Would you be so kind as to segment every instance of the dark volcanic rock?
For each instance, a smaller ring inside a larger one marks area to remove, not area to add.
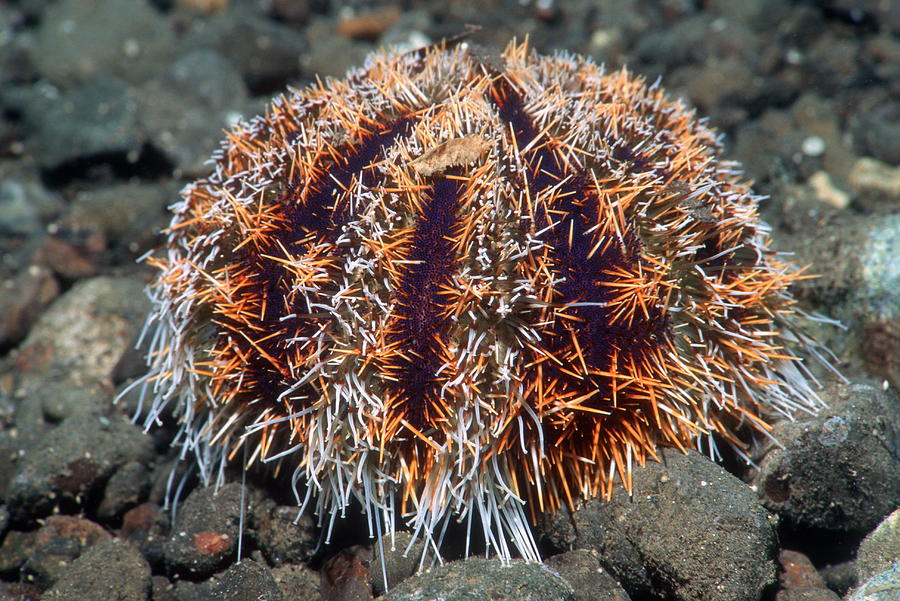
[[[139,552],[128,543],[118,540],[111,540],[94,546],[73,562],[61,575],[56,584],[44,594],[43,601],[97,601],[103,599],[122,601],[146,601],[150,586],[150,569]]]
[[[23,572],[32,580],[46,587],[55,583],[66,570],[71,561],[75,560],[87,549],[94,545],[112,538],[100,525],[85,519],[72,516],[55,515],[48,517],[42,526],[36,532],[27,554],[27,558],[23,566]]]
[[[610,501],[594,500],[584,504],[573,513],[564,509],[546,520],[540,527],[546,538],[559,548],[586,548],[598,551],[603,564],[632,596],[658,595],[687,601],[700,598],[711,600],[757,600],[764,589],[775,582],[773,517],[759,504],[752,490],[721,467],[694,451],[684,454],[672,448],[661,452],[662,464],[652,461],[634,471],[633,496],[618,488]]]
[[[269,601],[281,601],[283,597],[271,573],[264,563],[259,563],[250,559],[244,559],[239,563],[231,566],[210,587],[208,600],[213,601],[255,601],[262,599]]]
[[[425,549],[425,543],[420,537],[407,552],[412,536],[409,532],[398,531],[382,537],[381,541],[373,546],[374,553],[370,574],[372,582],[372,587],[376,595],[382,594],[390,588],[396,587],[399,583],[415,574],[420,564],[420,560]]]
[[[307,561],[315,554],[318,538],[312,518],[308,515],[301,516],[297,521],[298,508],[294,506],[279,506],[270,502],[260,504],[254,515],[254,527],[259,545],[267,560],[276,567],[286,563],[295,564]]]
[[[856,566],[858,581],[865,581],[886,570],[896,563],[900,562],[900,509],[897,509],[881,522],[878,527],[874,530],[863,540],[858,549]]]
[[[247,91],[240,74],[231,64],[218,53],[207,49],[193,51],[179,58],[166,72],[150,81],[141,88],[140,112],[139,117],[145,137],[176,167],[181,174],[193,177],[205,175],[208,169],[205,162],[213,150],[218,148],[222,133],[242,110],[247,99]]]
[[[106,75],[98,75],[85,84],[44,107],[38,105],[27,111],[26,117],[36,131],[30,142],[30,149],[43,169],[54,169],[77,160],[110,160],[116,158],[136,160],[143,140],[138,125],[138,106],[127,85],[120,80]]]
[[[122,3],[117,0],[65,0],[58,3],[49,3],[38,33],[35,61],[41,74],[54,83],[65,88],[72,88],[100,73],[112,75],[134,83],[143,82],[171,57],[176,47],[174,33],[163,17],[151,7],[151,3],[140,0]]]
[[[600,565],[599,554],[595,551],[581,549],[564,553],[550,557],[545,561],[546,565],[557,572],[574,588],[577,601],[630,601],[629,596],[614,578]]]
[[[770,447],[761,459],[759,472],[754,479],[766,505],[796,525],[842,532],[867,532],[900,504],[900,480],[897,476],[900,463],[895,450],[900,439],[900,405],[896,396],[863,384],[842,384],[828,387],[821,394],[829,406],[817,416],[803,421],[778,423],[772,433],[784,448]]]
[[[154,458],[151,439],[138,428],[121,416],[102,417],[91,415],[74,415],[49,431],[35,447],[29,451],[21,462],[8,490],[8,506],[13,520],[21,523],[45,516],[61,503],[81,503],[95,493],[118,468],[130,462],[148,463]]]
[[[554,572],[541,565],[516,561],[504,566],[499,560],[490,560],[479,558],[471,558],[464,561],[451,562],[408,579],[380,598],[384,601],[423,601],[439,597],[445,601],[469,601],[473,599],[484,599],[494,601],[575,601],[576,597],[570,585]]]
[[[166,564],[174,571],[189,573],[196,576],[210,575],[225,564],[235,554],[239,532],[241,491],[241,484],[231,483],[218,489],[214,487],[200,488],[193,491],[179,508],[170,539],[163,544],[163,551]]]

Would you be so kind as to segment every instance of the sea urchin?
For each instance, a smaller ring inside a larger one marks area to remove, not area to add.
[[[716,456],[715,435],[743,450],[740,431],[766,432],[768,417],[815,409],[819,402],[800,357],[817,354],[815,344],[794,325],[798,311],[787,288],[800,272],[772,252],[754,197],[732,163],[721,160],[718,136],[660,89],[622,71],[608,73],[586,58],[563,54],[546,58],[514,42],[499,56],[488,57],[463,44],[402,54],[374,53],[361,71],[277,98],[264,115],[237,126],[214,156],[213,174],[186,187],[174,213],[164,253],[150,261],[161,271],[152,288],[150,371],[144,381],[153,398],[147,425],[172,409],[182,424],[176,443],[196,457],[205,481],[221,478],[223,464],[241,452],[248,464],[263,460],[292,468],[299,504],[315,500],[319,515],[332,523],[355,497],[363,505],[373,534],[395,527],[397,517],[434,545],[449,516],[479,517],[487,541],[501,555],[539,559],[527,516],[610,492],[617,477],[629,488],[632,467],[654,457],[657,445],[697,446]]]

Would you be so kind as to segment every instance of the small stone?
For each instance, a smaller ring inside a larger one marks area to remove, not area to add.
[[[146,230],[166,216],[165,209],[175,196],[175,191],[171,185],[149,184],[138,182],[129,182],[79,191],[71,202],[70,215],[79,222],[93,224],[103,235],[111,246],[124,246],[128,244],[129,238],[146,236]]]
[[[595,549],[600,555],[602,564],[631,595],[637,597],[654,596],[686,601],[701,598],[711,601],[757,601],[759,592],[775,581],[774,549],[775,545],[774,519],[758,502],[755,494],[748,486],[696,451],[685,454],[675,449],[661,449],[661,463],[650,461],[634,469],[632,496],[620,488],[615,489],[610,500],[592,500],[578,507],[573,513],[564,508],[552,516],[545,516],[539,527],[544,536],[556,548]]]
[[[0,348],[12,346],[22,340],[45,309],[59,295],[59,285],[49,270],[36,264],[19,273],[13,279],[0,282]]]
[[[241,488],[240,484],[232,483],[217,489],[213,487],[195,489],[180,506],[170,538],[163,545],[164,560],[170,569],[198,576],[208,576],[225,565],[235,552],[239,535]]]
[[[218,601],[282,601],[283,597],[272,574],[266,565],[250,559],[244,559],[231,566],[210,585],[208,599]],[[288,598],[292,601],[296,598],[294,592]]]
[[[292,601],[319,601],[321,597],[319,596],[320,580],[319,575],[304,564],[285,564],[271,570],[276,583],[283,597]]]
[[[619,584],[601,565],[599,560],[600,556],[596,551],[580,549],[549,557],[546,561],[546,565],[560,574],[574,589],[577,601],[592,601],[600,599],[604,601],[630,601],[629,596]]]
[[[298,516],[298,508],[294,506],[277,506],[269,501],[260,504],[258,510],[254,512],[254,526],[259,545],[265,558],[276,567],[286,563],[298,564],[307,561],[314,555],[318,539],[314,522],[309,515]]]
[[[28,195],[22,182],[11,178],[0,181],[0,234],[5,236],[22,237],[29,237],[40,231],[41,222],[37,209]]]
[[[820,136],[811,136],[804,139],[801,145],[801,149],[806,156],[815,157],[821,156],[825,152],[826,146],[825,142]]]
[[[271,7],[272,13],[278,18],[295,26],[304,24],[309,18],[311,8],[310,4],[310,0],[271,0]]]
[[[148,471],[144,465],[138,462],[129,462],[118,468],[110,478],[105,487],[103,497],[97,510],[98,517],[105,520],[110,520],[124,513],[127,508],[135,506],[144,498],[150,486]]]
[[[900,197],[900,166],[891,166],[870,157],[862,157],[855,162],[851,170],[849,181],[854,188],[861,192],[873,192],[885,195],[895,199]]]
[[[154,454],[151,439],[130,422],[119,416],[103,417],[83,414],[70,417],[51,430],[28,452],[20,463],[9,489],[7,500],[11,515],[16,522],[27,523],[49,514],[62,501],[81,503],[114,473],[118,467],[132,461],[149,464]]]
[[[425,542],[421,538],[414,543],[410,549],[412,535],[404,530],[385,535],[374,547],[374,557],[371,567],[371,572],[372,587],[376,595],[380,595],[389,590],[416,573],[425,548]],[[385,583],[385,574],[387,579]]]
[[[137,546],[145,558],[155,567],[163,565],[163,546],[169,531],[169,512],[161,510],[159,506],[152,503],[144,503],[126,512],[123,517],[121,532],[126,538]]]
[[[216,15],[195,24],[184,42],[185,50],[213,50],[226,59],[243,77],[245,85],[255,94],[283,90],[286,85],[300,74],[300,57],[309,52],[304,36],[300,36],[289,26],[247,13],[237,20],[227,14]]]
[[[64,88],[73,88],[88,81],[97,74],[107,74],[135,83],[143,82],[157,72],[170,58],[176,45],[174,32],[161,14],[154,10],[150,2],[138,0],[122,4],[117,0],[65,0],[49,4],[40,21],[34,58],[40,72],[52,82]]]
[[[900,480],[896,476],[896,458],[890,451],[890,445],[900,431],[900,404],[895,396],[866,384],[831,384],[820,393],[828,407],[818,415],[805,420],[777,423],[770,435],[781,443],[778,447],[771,445],[763,452],[754,481],[766,505],[796,527],[824,529],[837,533],[867,532],[900,504]]]
[[[217,147],[222,131],[228,124],[228,115],[234,111],[241,112],[247,100],[247,90],[241,75],[232,64],[219,53],[209,49],[196,49],[180,57],[161,75],[147,82],[141,89],[139,120],[144,135],[175,167],[179,175],[196,176],[205,174],[208,168],[204,163],[209,154]]]
[[[406,580],[378,599],[382,601],[424,601],[439,598],[445,601],[470,601],[474,599],[482,599],[494,601],[576,601],[576,596],[571,586],[553,571],[542,565],[514,560],[506,566],[497,559],[470,558],[463,561],[455,561],[429,570]]]
[[[48,229],[48,234],[33,254],[33,262],[51,269],[62,278],[70,280],[85,278],[95,275],[99,269],[99,264],[107,243],[105,236],[94,223],[73,217],[67,217],[52,224]]]
[[[35,127],[35,134],[29,141],[32,152],[43,169],[57,169],[78,160],[85,161],[107,161],[116,156],[123,158],[130,153],[139,153],[143,139],[137,126],[138,107],[126,84],[107,75],[99,75],[80,87],[64,95],[44,109],[37,105],[26,111],[26,120]]]
[[[209,15],[224,12],[229,8],[229,0],[176,0],[176,6],[181,9],[205,15]]]
[[[66,569],[68,565],[86,550],[94,545],[112,538],[100,525],[85,519],[72,516],[56,515],[49,517],[37,532],[33,547],[23,568],[34,580],[46,587],[52,585]]]
[[[386,6],[356,14],[343,16],[339,21],[337,27],[337,33],[342,36],[354,39],[371,41],[375,41],[401,18],[402,14],[399,8],[395,6]]]
[[[811,176],[807,183],[813,190],[816,196],[821,202],[838,209],[844,209],[848,207],[850,202],[850,195],[836,186],[827,172],[823,171],[818,171]]]
[[[371,49],[369,44],[342,36],[334,35],[330,25],[319,20],[313,20],[307,29],[311,45],[310,50],[302,55],[301,59],[304,71],[312,75],[318,75],[323,78],[328,76],[339,77],[344,75],[352,68],[361,62]]]
[[[72,563],[60,576],[56,583],[44,594],[43,601],[97,601],[101,599],[115,599],[119,601],[146,601],[150,588],[150,569],[139,552],[126,542],[119,540],[110,540],[93,546]]]
[[[5,601],[42,601],[41,589],[34,584],[26,583],[16,583],[0,582],[0,600]]]
[[[779,562],[781,563],[783,570],[780,576],[780,581],[783,588],[788,589],[792,589],[808,587],[824,587],[824,582],[807,556],[800,552],[789,550],[782,550],[779,554]]]
[[[857,554],[856,568],[859,581],[864,582],[895,565],[900,564],[900,509],[896,509],[884,519],[860,544]]]
[[[341,550],[324,561],[321,570],[321,594],[323,599],[343,599],[355,601],[369,601],[373,600],[370,577],[372,553],[367,547],[360,545],[355,545]]]
[[[823,587],[802,587],[779,591],[776,597],[776,601],[841,601],[841,599],[835,592]]]

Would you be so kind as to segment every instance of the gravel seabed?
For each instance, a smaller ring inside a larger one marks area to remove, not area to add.
[[[896,508],[900,500],[900,201],[900,9],[884,0],[777,1],[528,0],[419,2],[308,0],[10,0],[0,4],[0,599],[183,601],[199,600],[390,599],[839,599],[888,599],[900,594]],[[718,466],[695,453],[668,452],[635,473],[635,491],[544,518],[536,529],[548,562],[536,565],[472,558],[415,575],[417,563],[402,556],[408,534],[374,544],[352,515],[325,546],[312,516],[297,517],[292,495],[283,481],[249,473],[243,491],[239,469],[219,491],[185,486],[176,515],[164,507],[175,458],[169,447],[172,422],[146,434],[130,422],[135,400],[112,401],[143,368],[141,353],[133,348],[150,305],[142,291],[154,271],[135,260],[158,245],[178,189],[207,170],[206,160],[231,123],[261,113],[274,93],[344,72],[380,45],[416,46],[460,34],[469,23],[481,26],[472,40],[494,49],[526,36],[539,52],[572,51],[642,75],[689,103],[723,133],[728,156],[740,161],[764,199],[760,211],[773,228],[774,246],[821,276],[798,282],[795,291],[804,306],[840,321],[844,327],[817,325],[847,382],[824,376],[822,396],[830,405],[820,416],[775,426],[781,446],[759,447],[756,470],[732,460]],[[864,539],[865,569],[856,570],[856,550]],[[382,556],[391,589],[384,594]]]

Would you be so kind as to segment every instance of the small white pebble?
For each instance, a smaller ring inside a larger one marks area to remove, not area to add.
[[[614,31],[607,29],[596,29],[591,36],[591,46],[598,49],[604,48],[612,44],[612,43],[617,37]]]
[[[135,38],[129,38],[124,41],[123,46],[123,52],[126,57],[131,58],[136,58],[140,53],[140,44]]]
[[[818,136],[809,136],[802,142],[801,149],[804,154],[810,157],[818,157],[822,155],[826,148],[825,140]]]

